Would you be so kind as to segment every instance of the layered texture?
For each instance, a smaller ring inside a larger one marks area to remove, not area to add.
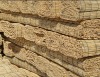
[[[11,64],[9,60],[5,58],[0,58],[0,77],[41,77],[39,76],[34,73],[28,71],[22,68],[18,68],[18,67],[12,64]]]
[[[87,0],[82,1],[78,0],[54,1],[29,1],[31,0],[25,1],[27,0],[15,1],[1,0],[0,3],[0,31],[2,35],[0,42],[1,47],[1,51],[4,57],[8,59],[11,63],[28,70],[35,73],[40,76],[43,77],[99,77],[100,75],[100,46],[100,17],[99,13],[100,9],[99,10],[100,1],[96,0],[96,1],[91,0],[87,1]]]

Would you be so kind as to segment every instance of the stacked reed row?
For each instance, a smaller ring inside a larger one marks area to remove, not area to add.
[[[99,9],[96,9],[94,5],[96,5],[96,1],[89,0],[92,2],[89,4],[93,5],[93,9],[90,9],[90,6],[87,6],[89,2],[85,0],[84,1],[86,4],[86,10],[83,8],[84,4],[82,1],[75,0],[67,1],[8,1],[4,0],[6,1],[0,1],[0,26],[1,32],[4,32],[4,53],[9,60],[13,63],[17,65],[33,72],[43,77],[93,77],[100,76],[100,55],[100,20],[96,18],[100,18],[99,17],[99,14],[94,13],[99,11]],[[83,4],[79,6],[78,6],[80,2]],[[91,13],[91,16],[87,15]],[[98,3],[99,5],[99,1],[97,1]]]
[[[31,72],[29,72],[29,71],[22,68],[18,68],[18,67],[10,63],[10,61],[4,57],[5,58],[0,58],[0,77],[41,77]]]

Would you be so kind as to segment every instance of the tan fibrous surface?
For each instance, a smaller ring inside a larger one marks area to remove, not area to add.
[[[85,1],[81,0],[83,1],[79,0],[72,0],[68,1],[70,0],[63,1],[65,0],[53,1],[24,1],[26,0],[15,1],[1,0],[0,3],[0,10],[5,11],[17,12],[18,13],[29,14],[36,15],[42,17],[51,18],[56,20],[65,21],[65,22],[68,21],[79,21],[89,19],[93,19],[100,18],[100,1],[98,0],[83,0]]]
[[[1,28],[4,33],[5,36],[10,38],[12,39],[16,39],[21,37],[26,39],[27,40],[34,42],[38,45],[42,45],[47,47],[47,48],[52,50],[61,52],[63,54],[69,56],[67,55],[71,56],[75,57],[75,58],[83,56],[80,54],[80,52],[82,47],[80,43],[80,41],[79,43],[76,39],[66,36],[53,32],[45,30],[41,28],[36,27],[32,27],[28,25],[25,25],[25,26],[21,24],[17,23],[14,23],[12,24],[8,22],[1,22]],[[74,55],[73,53],[74,51]]]
[[[76,9],[76,3],[72,0],[68,1],[70,0],[62,1],[27,1],[23,0],[19,1],[15,1],[1,0],[0,3],[0,10],[4,10],[9,11],[23,13],[28,14],[37,15],[41,17],[54,18],[54,19],[68,21],[68,20],[75,21],[77,20],[78,16],[78,9]]]
[[[99,25],[100,21],[99,19],[90,20],[86,20],[82,22],[78,23],[70,22],[64,23],[66,22],[59,22],[48,19],[36,17],[34,16],[17,13],[16,15],[16,13],[12,13],[11,11],[11,13],[7,12],[8,13],[4,12],[6,13],[0,13],[0,19],[9,21],[14,22],[26,24],[28,24],[32,26],[36,26],[39,27],[52,31],[68,36],[80,39],[100,39],[100,29]]]
[[[0,58],[0,77],[13,77],[11,76],[16,77],[20,77],[18,76],[23,77],[41,77],[36,74],[22,68],[20,68],[12,64],[11,64],[9,60],[4,58]]]
[[[13,54],[12,55],[12,60],[11,61],[15,64],[20,65],[22,67],[20,62],[21,62],[22,59],[22,62],[26,62],[34,66],[43,73],[47,75],[47,77],[57,77],[55,76],[60,77],[67,77],[65,76],[70,77],[70,76],[75,77],[79,77],[75,75],[69,71],[66,70],[62,67],[55,63],[54,63],[51,61],[37,54],[32,51],[28,50],[24,48],[19,47],[9,42],[6,42],[6,45],[8,43],[9,48],[6,48],[5,52],[6,56],[11,57],[11,55],[10,55],[6,53],[13,52],[9,54]],[[15,59],[19,59],[21,61],[19,62]],[[24,68],[27,66],[23,67]],[[15,62],[17,61],[17,63]],[[7,52],[8,51],[10,52]]]
[[[100,11],[99,5],[100,7],[100,1],[98,0],[76,0],[77,6],[77,7],[80,11],[81,12],[89,12],[96,11]]]
[[[6,41],[5,44],[6,47],[4,51],[6,56],[12,57],[15,57],[24,61],[30,61],[26,59],[26,54],[31,54],[28,56],[30,56],[34,53],[38,52],[38,54],[40,53],[41,55],[42,56],[47,58],[51,61],[56,62],[56,64],[59,64],[63,67],[70,70],[75,73],[79,75],[80,76],[85,77],[92,76],[96,75],[99,76],[98,74],[100,73],[99,70],[100,72],[99,68],[100,68],[99,64],[100,66],[100,60],[99,62],[100,56],[89,57],[80,59],[81,60],[77,60],[72,58],[61,56],[61,54],[56,54],[58,53],[54,54],[56,53],[52,53],[48,50],[49,51],[44,51],[48,49],[44,49],[42,48],[41,50],[41,46],[39,49],[39,46],[37,50],[36,47],[37,46],[32,46],[34,47],[32,52],[32,49],[31,51],[27,50],[25,55],[25,49],[23,50],[24,49],[20,47],[13,43]],[[97,71],[94,73],[92,72]],[[40,51],[39,50],[40,48]],[[12,56],[11,55],[12,53]],[[50,55],[47,55],[48,54]],[[47,56],[49,57],[46,57]],[[30,62],[31,64],[31,61]],[[93,74],[90,74],[91,73]]]
[[[94,28],[92,29],[99,28],[100,30],[100,20],[98,19],[93,19],[89,20],[86,20],[82,22],[81,21],[81,25],[85,28]]]
[[[72,62],[72,58],[66,57],[68,56],[64,57],[65,56],[59,53],[60,52],[55,52],[50,50],[45,47],[41,46],[39,46],[31,42],[29,43],[28,41],[24,41],[25,43],[26,44],[22,46],[26,49],[23,50],[27,49],[25,50],[29,50],[31,54],[34,53],[36,53],[49,60],[52,62],[56,63],[56,64],[61,66],[69,70],[70,70],[75,73],[79,75],[79,76],[83,76],[84,71],[82,69],[78,68],[77,64],[78,65],[77,63],[79,62],[74,59],[73,60],[75,60],[74,63]],[[13,40],[12,42],[6,41],[4,43],[4,54],[9,57],[14,57],[14,56],[18,58],[23,60],[24,62],[25,60],[25,55],[23,51],[19,52],[22,48],[18,43],[16,44]],[[27,43],[28,46],[26,46]],[[24,40],[23,38],[22,40]],[[17,40],[16,42],[18,42]],[[78,72],[79,71],[81,72]]]
[[[99,4],[100,6],[100,1],[98,0],[69,0],[63,1],[65,0],[51,1],[38,1],[34,0],[34,1],[27,0],[13,1],[5,0],[1,0],[0,3],[0,32],[2,36],[0,36],[0,50],[1,52],[0,57],[4,56],[5,54],[5,58],[9,59],[12,63],[18,66],[26,69],[39,75],[43,77],[94,77],[100,77],[100,47],[100,9]],[[5,76],[10,77],[14,75],[11,73],[7,73]],[[16,72],[20,72],[21,77],[25,77],[27,75],[23,76],[21,75],[23,71],[18,71]],[[6,70],[8,67],[4,66]],[[1,71],[0,71],[1,74],[3,72]],[[0,77],[4,75],[0,74],[1,75]],[[0,67],[2,70],[4,69]],[[30,74],[30,71],[29,73],[26,74]],[[2,39],[3,36],[3,40]]]
[[[88,41],[90,40],[83,41],[85,40],[78,40],[74,38],[66,36],[50,31],[48,31],[44,29],[36,27],[33,27],[29,25],[24,25],[17,23],[10,23],[6,21],[2,21],[0,25],[1,25],[1,28],[5,35],[5,36],[16,40],[17,38],[21,38],[20,37],[33,42],[37,44],[38,45],[46,46],[47,48],[51,50],[60,52],[61,53],[66,56],[77,58],[80,58],[89,56],[98,55],[99,53],[99,48],[98,48],[100,45],[99,40],[94,40],[94,41],[92,40]],[[20,41],[18,42],[23,44],[24,43],[19,40]]]

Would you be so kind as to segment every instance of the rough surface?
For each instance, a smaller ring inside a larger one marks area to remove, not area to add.
[[[5,36],[18,41],[15,43],[19,43],[18,46],[20,43],[20,46],[23,46],[25,41],[22,41],[22,39],[28,40],[32,42],[37,44],[38,45],[47,47],[47,48],[56,52],[60,52],[62,54],[66,56],[72,57],[78,59],[76,58],[80,58],[90,56],[96,55],[100,54],[99,48],[100,44],[100,41],[98,40],[94,40],[96,41],[90,40],[91,41],[87,40],[86,41],[82,40],[78,40],[74,38],[62,35],[54,32],[48,31],[44,29],[36,27],[34,27],[27,25],[24,26],[24,25],[17,23],[10,23],[6,21],[2,21],[0,25],[1,25],[1,28],[4,33]],[[92,46],[93,48],[90,47]]]
[[[12,52],[13,54],[12,53],[13,57],[14,57],[19,59],[25,61],[34,66],[39,70],[47,75],[47,77],[67,77],[65,76],[69,77],[73,76],[71,77],[77,77],[77,76],[73,74],[71,76],[71,72],[66,70],[62,67],[56,64],[51,61],[50,61],[47,59],[39,55],[38,55],[35,53],[31,51],[27,50],[23,48],[17,47],[17,46],[10,43],[9,44],[9,49],[8,47],[9,52]],[[13,49],[14,48],[16,49]],[[9,57],[9,54],[8,55]]]
[[[8,13],[0,13],[0,19],[9,21],[14,22],[22,23],[24,24],[28,24],[32,26],[36,26],[39,27],[52,31],[57,32],[59,33],[67,36],[76,38],[81,39],[100,39],[100,27],[98,27],[98,26],[100,22],[100,20],[96,19],[92,20],[87,20],[80,23],[66,22],[68,23],[60,22],[53,21],[49,19],[34,17],[33,15],[33,17],[30,15],[18,14],[14,13],[10,12],[12,13],[6,12]],[[89,28],[90,25],[90,27],[92,26],[96,28]],[[87,25],[88,27],[86,27]]]
[[[25,0],[17,1],[13,1],[1,0],[0,3],[0,10],[4,11],[8,11],[20,13],[27,14],[38,15],[36,16],[51,18],[56,20],[65,21],[78,21],[87,19],[91,19],[100,18],[100,11],[99,7],[100,5],[100,1],[98,0],[83,0],[85,1],[77,0],[72,0],[68,1],[70,0],[63,1],[65,0],[59,1],[23,1]]]
[[[73,58],[65,57],[63,57],[65,56],[57,52],[54,52],[42,46],[38,46],[34,44],[30,49],[26,48],[26,49],[30,50],[31,54],[34,53],[36,53],[40,55],[45,58],[46,58],[51,61],[61,66],[74,72],[75,73],[81,75],[79,76],[83,75],[83,72],[85,72],[81,69],[77,67],[75,67],[73,66],[77,65],[75,66],[79,65],[77,64],[78,60],[77,62],[76,59],[74,64],[71,59]],[[9,57],[14,57],[14,56],[18,58],[23,60],[24,58],[25,60],[25,55],[23,51],[19,51],[21,50],[21,47],[11,42],[5,41],[4,44],[4,54]],[[80,71],[82,72],[77,72]]]
[[[48,59],[52,59],[50,60],[54,61],[59,64],[61,63],[61,67],[62,66],[67,69],[68,69],[77,74],[83,77],[83,76],[87,77],[94,76],[99,76],[100,70],[99,71],[100,65],[100,60],[99,62],[100,56],[92,57],[84,59],[85,58],[78,60],[77,60],[67,57],[62,56],[62,57],[58,54],[56,52],[57,55],[56,56],[54,55],[56,53],[53,54],[51,54],[53,55],[49,57],[52,57]],[[14,43],[9,42],[5,42],[5,46],[10,46],[8,47],[4,48],[8,50],[5,50],[5,52],[6,56],[11,57],[15,57],[24,61],[26,61],[32,63],[30,60],[27,60],[26,55],[27,55],[31,56],[34,52],[35,51],[36,53],[36,50],[32,51],[27,51],[29,50],[25,51],[25,49],[21,48],[16,45],[12,44]],[[9,54],[9,53],[13,55],[12,56],[10,55]],[[46,52],[44,51],[43,51],[44,53]],[[96,71],[95,72],[95,73],[92,72]],[[49,54],[50,56],[50,51]],[[15,49],[19,49],[17,50]],[[42,48],[41,50],[43,50]],[[39,50],[39,47],[38,48]],[[19,50],[20,49],[20,52]],[[58,58],[59,57],[61,58]]]
[[[77,6],[78,4],[77,8],[79,8],[80,12],[89,12],[96,11],[100,11],[99,5],[100,7],[100,1],[98,0],[83,0],[85,1],[81,0],[77,0]]]
[[[14,77],[18,75],[20,75],[20,77],[29,77],[24,75],[26,75],[31,73],[34,74],[34,73],[42,77],[100,77],[100,19],[96,19],[100,17],[100,7],[99,9],[100,1],[98,0],[69,0],[63,1],[65,0],[51,1],[39,1],[33,0],[35,1],[25,0],[15,1],[5,0],[1,0],[0,3],[0,34],[2,34],[2,38],[0,35],[0,50],[1,52],[0,57],[6,58],[10,60],[10,62],[22,68],[20,68],[16,67],[19,69],[16,74],[14,70],[13,74],[11,71],[9,74],[8,65],[5,66],[1,66],[4,64],[0,64],[0,69],[3,70],[3,67],[5,67],[6,71],[0,71],[0,77],[10,77],[14,75]],[[26,71],[23,73],[22,67],[23,68],[27,69],[29,73],[25,73]],[[28,76],[31,77],[35,77],[33,76]],[[5,76],[3,76],[4,74],[5,72]],[[3,36],[3,41],[2,39]]]
[[[80,20],[81,18],[84,19],[91,19],[100,18],[100,7],[99,9],[100,5],[100,1],[98,0],[83,0],[85,1],[81,0],[78,0],[77,3],[78,6],[77,6],[80,12]]]
[[[36,15],[43,17],[53,18],[59,20],[63,20],[67,21],[69,20],[76,21],[78,17],[77,18],[78,14],[78,9],[76,9],[76,5],[75,4],[72,0],[68,1],[70,0],[64,1],[22,1],[24,0],[18,1],[13,1],[1,0],[0,3],[0,10],[4,10],[9,11],[16,12],[29,14]]]
[[[11,38],[11,39],[15,39],[15,40],[19,38],[25,38],[25,39],[35,43],[38,45],[42,45],[47,47],[47,48],[55,51],[56,52],[58,51],[63,54],[68,56],[68,55],[72,57],[79,58],[77,57],[82,57],[82,54],[79,54],[82,52],[80,52],[82,47],[80,43],[80,41],[79,43],[76,39],[66,36],[53,32],[45,30],[41,28],[36,27],[32,27],[28,25],[25,25],[25,26],[21,24],[17,23],[14,23],[12,24],[8,22],[1,22],[1,28],[4,33],[5,36]]]
[[[10,63],[8,59],[6,59],[2,58],[4,59],[0,58],[0,77],[41,77],[39,76],[34,73],[33,73],[21,68],[19,68],[16,66]]]

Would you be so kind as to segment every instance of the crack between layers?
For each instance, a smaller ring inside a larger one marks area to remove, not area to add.
[[[36,52],[33,53],[38,54],[36,55],[40,56],[52,62],[53,63],[54,63],[65,69],[70,71],[76,75],[82,76],[81,75],[76,73],[72,70],[69,69],[58,63],[50,59],[49,58],[42,55]],[[33,51],[31,50],[26,48],[18,45],[15,43],[9,40],[9,41],[19,47],[24,48],[28,50]],[[75,66],[75,68],[81,70],[83,73],[83,70],[82,69]],[[68,63],[67,64],[72,66],[73,68],[74,66]],[[82,74],[83,76],[85,75],[83,74]],[[6,36],[5,38],[7,38]],[[8,39],[9,39],[9,38],[8,37]],[[84,71],[84,73],[85,73],[85,72]]]
[[[79,24],[79,22],[68,20],[63,19],[59,18],[51,18],[39,16],[38,14],[33,14],[25,13],[17,12],[13,12],[9,10],[5,10],[0,8],[0,12],[3,13],[3,12],[9,14],[21,15],[25,15],[30,17],[34,17],[40,19],[49,20],[47,19],[54,21],[66,23],[70,23]]]
[[[4,14],[11,14],[13,17],[13,15],[18,16],[29,18],[34,18],[42,20],[46,20],[50,21],[57,22],[65,24],[69,24],[67,26],[71,27],[75,27],[79,25],[81,23],[75,23],[71,21],[71,22],[64,23],[66,22],[53,21],[52,19],[50,19],[43,17],[43,18],[36,15],[29,14],[21,13],[17,12],[19,13],[16,12],[6,11],[4,11]],[[53,32],[58,33],[62,35],[74,38],[80,40],[84,40],[82,39],[86,40],[84,38],[77,36],[75,36],[71,35],[73,36],[66,34],[62,33],[57,31],[51,30],[40,26],[32,25],[32,24],[28,22],[29,23],[25,22],[25,24],[23,21],[21,22],[15,20],[15,21],[7,19],[4,18],[6,17],[2,18],[0,18],[6,21],[10,21],[12,23],[13,22],[20,23],[24,25],[29,25],[33,27],[34,26],[34,27],[38,27],[45,30]],[[89,40],[92,40],[90,39],[86,38]],[[70,25],[71,23],[72,25]],[[97,39],[99,39],[98,37]],[[2,13],[2,12],[1,11],[1,13]],[[73,25],[73,24],[74,24],[75,25]]]
[[[22,13],[20,14],[20,13],[16,13],[16,12],[9,12],[9,11],[6,12],[4,14],[12,14],[12,15],[18,15],[18,16],[22,16],[22,17],[24,16],[29,18],[32,18],[33,17],[33,18],[41,19],[41,20],[48,20],[48,21],[53,21],[54,20],[48,19],[48,18],[42,18],[34,15],[32,16],[31,14],[23,14]],[[34,25],[32,26],[32,24],[25,24],[20,22],[19,23],[23,24],[23,25],[29,25],[33,27],[38,27],[38,28],[44,29],[44,30],[51,31],[51,32],[54,32],[65,36],[71,37],[76,39],[82,39],[82,38],[79,38],[74,36],[66,35],[67,34],[61,33],[61,32],[54,31],[49,29],[47,29],[39,26],[36,26]],[[67,22],[67,24],[75,24],[75,26],[79,25],[79,23],[75,23],[71,21],[71,22]],[[11,23],[15,23],[16,21],[12,21],[7,19],[4,19],[2,18],[3,20],[11,22]],[[62,22],[59,23],[63,23],[66,24],[65,22],[62,21]],[[59,22],[59,21],[54,21],[54,22]],[[68,25],[69,27],[73,27]],[[17,23],[18,23],[18,22]]]

